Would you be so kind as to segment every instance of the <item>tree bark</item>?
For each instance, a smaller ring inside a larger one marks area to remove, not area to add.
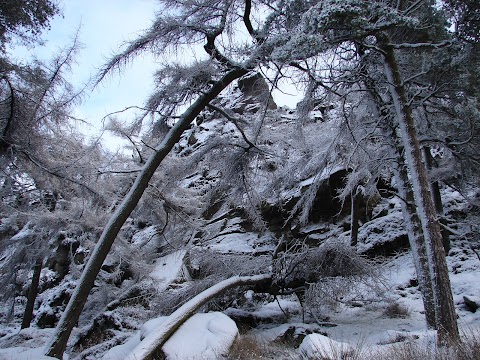
[[[31,321],[33,317],[33,313],[35,302],[38,292],[38,287],[40,279],[41,272],[43,265],[43,261],[39,258],[35,263],[33,270],[33,274],[31,284],[28,292],[27,299],[26,307],[24,313],[21,326],[21,330],[30,327]]]
[[[272,274],[264,274],[266,275],[242,276],[235,276],[225,280],[205,290],[183,305],[171,314],[167,320],[162,324],[161,328],[145,337],[141,342],[130,354],[126,356],[124,360],[153,360],[156,354],[161,351],[162,347],[165,343],[180,327],[188,319],[203,305],[212,299],[220,295],[227,290],[236,287],[248,285],[254,285],[266,283],[271,283],[272,279]]]
[[[397,186],[399,196],[402,200],[401,205],[404,222],[412,253],[415,269],[424,306],[427,328],[436,329],[435,307],[433,289],[428,260],[424,236],[420,219],[417,214],[412,186],[408,177],[408,173],[402,153],[401,141],[393,129],[394,124],[388,123],[393,119],[389,119],[380,123],[380,130],[387,140],[387,145],[391,154],[392,162],[392,168]],[[371,86],[366,86],[374,99],[376,115],[379,119],[381,117],[379,109],[384,105],[377,91]]]
[[[443,216],[444,210],[440,192],[439,181],[431,181],[430,185],[433,199],[436,211],[439,216]],[[428,171],[429,170],[433,169],[434,165],[434,160],[432,156],[430,151],[430,147],[426,146],[423,149],[425,159]],[[450,240],[449,233],[442,226],[441,233],[442,231],[443,247],[447,255],[450,249]],[[446,225],[443,219],[440,219],[440,222],[445,225]]]
[[[351,238],[350,243],[351,241],[351,246],[356,247],[358,242],[359,220],[359,205],[362,199],[361,191],[358,187],[351,193]]]
[[[234,80],[248,73],[247,69],[238,67],[229,71],[211,87],[209,91],[201,95],[183,114],[161,143],[155,148],[155,152],[149,158],[129,191],[115,211],[106,225],[84,269],[72,296],[58,324],[50,341],[45,350],[45,355],[61,359],[66,348],[67,342],[74,327],[77,323],[91,289],[103,263],[118,233],[142,196],[150,180],[157,168],[173,147],[180,139],[182,134],[190,125],[198,114]]]
[[[393,48],[389,43],[389,38],[385,33],[377,36],[380,48],[383,52],[385,73],[389,84],[389,91],[393,101],[405,151],[406,164],[410,173],[416,208],[421,223],[426,245],[430,272],[433,288],[438,339],[440,344],[446,344],[450,342],[459,340],[459,335],[449,277],[442,240],[441,230],[430,191],[430,187],[425,166],[422,161],[422,154],[412,113],[407,98]]]

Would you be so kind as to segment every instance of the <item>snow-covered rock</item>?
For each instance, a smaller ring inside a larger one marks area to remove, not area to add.
[[[223,355],[226,355],[238,334],[238,330],[234,321],[222,313],[218,312],[202,313],[194,315],[164,344],[163,349],[168,359],[216,359]]]
[[[9,360],[13,359],[20,360],[56,360],[55,358],[46,356],[44,354],[44,347],[37,348],[16,347],[10,348],[0,349],[0,360]]]
[[[298,349],[303,359],[330,359],[334,360],[343,358],[342,354],[349,352],[353,350],[352,346],[347,343],[339,342],[320,334],[311,334],[306,336]]]
[[[180,359],[185,360],[192,359],[217,359],[227,354],[234,341],[238,334],[238,329],[234,321],[222,313],[218,312],[212,312],[210,313],[202,313],[196,314],[186,321],[171,337],[164,345],[162,349],[168,359]],[[104,360],[122,360],[140,343],[141,339],[156,331],[168,317],[160,317],[162,318],[153,319],[144,324],[141,330],[128,341],[124,344],[115,347],[109,350],[103,357]]]

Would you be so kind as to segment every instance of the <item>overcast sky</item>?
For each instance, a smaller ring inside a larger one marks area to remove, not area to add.
[[[30,53],[34,53],[42,59],[46,60],[60,49],[68,46],[76,32],[80,27],[80,41],[84,45],[77,58],[77,63],[73,68],[73,72],[69,80],[77,86],[81,86],[97,73],[99,68],[113,55],[118,53],[124,43],[135,38],[145,29],[149,28],[155,15],[159,8],[155,0],[63,0],[61,3],[63,16],[58,16],[51,21],[51,30],[44,33],[43,37],[46,41],[45,46],[29,50],[23,49],[17,49],[15,53],[20,57],[28,57]],[[88,92],[82,104],[77,107],[76,115],[92,124],[98,133],[102,126],[101,120],[106,114],[123,109],[129,106],[142,106],[153,86],[152,75],[156,68],[154,58],[150,55],[146,54],[138,58],[119,75],[115,75],[102,82],[93,92]],[[123,116],[124,121],[134,114],[128,113]],[[282,105],[290,101],[275,99]]]
[[[93,77],[107,60],[121,49],[122,44],[133,39],[145,29],[149,27],[158,8],[154,0],[64,0],[61,4],[63,16],[58,16],[51,21],[51,31],[45,31],[42,37],[45,41],[45,45],[30,49],[17,47],[12,54],[18,58],[27,58],[34,54],[42,60],[47,60],[61,49],[69,46],[77,30],[80,29],[79,39],[83,46],[77,57],[72,73],[66,76],[76,87],[80,87]],[[142,106],[153,86],[152,75],[156,68],[153,57],[148,54],[137,59],[120,74],[114,75],[102,82],[94,91],[88,91],[84,100],[76,109],[76,116],[86,120],[96,128],[96,133],[102,127],[101,120],[106,114],[134,105]]]

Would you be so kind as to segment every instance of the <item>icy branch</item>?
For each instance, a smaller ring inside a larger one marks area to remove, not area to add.
[[[446,40],[439,43],[418,43],[412,44],[408,43],[396,44],[389,44],[395,49],[418,48],[431,48],[438,49],[444,47],[449,46],[453,44],[453,41],[449,40]]]

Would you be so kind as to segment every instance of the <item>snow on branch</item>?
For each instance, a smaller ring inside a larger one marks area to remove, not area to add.
[[[392,47],[396,49],[417,48],[432,48],[437,49],[448,46],[452,45],[454,42],[450,40],[446,40],[438,43],[409,43],[395,44],[391,44]]]
[[[96,81],[96,86],[109,74],[113,71],[122,69],[127,64],[134,58],[142,53],[150,51],[160,56],[168,53],[168,51],[174,51],[182,45],[190,45],[201,42],[211,30],[211,27],[201,23],[195,23],[185,22],[176,18],[164,17],[160,17],[143,35],[128,44],[125,50],[119,54],[114,56],[100,71]]]
[[[168,318],[157,331],[153,332],[143,339],[141,343],[124,359],[126,360],[146,360],[151,358],[187,319],[191,317],[198,309],[210,300],[231,288],[240,286],[261,284],[272,280],[272,274],[261,274],[263,275],[243,276],[235,276],[222,281],[202,292],[189,301],[174,312]]]

